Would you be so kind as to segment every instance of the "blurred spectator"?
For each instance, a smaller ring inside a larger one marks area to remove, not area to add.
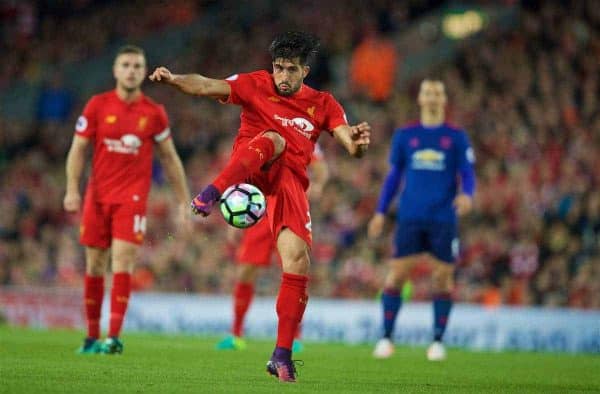
[[[372,100],[378,102],[386,101],[390,96],[394,87],[394,81],[396,73],[397,63],[397,56],[395,47],[392,41],[384,37],[372,26],[367,24],[362,36],[362,40],[357,47],[353,50],[350,67],[350,78],[352,86],[357,92],[366,94]]]
[[[42,89],[38,102],[38,121],[44,122],[49,121],[53,121],[64,122],[68,119],[72,112],[73,100],[72,94],[64,87],[62,74],[58,72],[55,72],[46,85]]]

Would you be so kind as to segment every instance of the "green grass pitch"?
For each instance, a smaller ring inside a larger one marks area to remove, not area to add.
[[[272,341],[249,341],[247,350],[239,352],[213,350],[216,338],[128,333],[124,334],[125,352],[120,356],[82,356],[74,354],[84,335],[75,331],[42,331],[5,327],[0,327],[0,393],[269,393],[273,392],[308,393],[324,392],[331,393],[450,393],[458,392],[481,393],[534,392],[543,393],[600,392],[600,357],[596,355],[543,354],[511,352],[472,352],[449,348],[449,360],[442,363],[431,363],[426,361],[423,348],[398,347],[393,358],[388,360],[372,360],[370,345],[347,346],[340,344],[306,343],[306,350],[296,357],[304,361],[296,384],[282,384],[266,374],[264,367],[272,349]]]

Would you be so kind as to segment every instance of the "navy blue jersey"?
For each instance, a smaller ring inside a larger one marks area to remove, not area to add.
[[[459,175],[464,174],[473,174],[474,153],[471,147],[466,133],[445,123],[436,127],[424,127],[420,123],[395,130],[392,141],[390,156],[390,162],[393,168],[402,174],[403,186],[398,207],[398,220],[456,223],[456,216],[453,201],[457,194]]]

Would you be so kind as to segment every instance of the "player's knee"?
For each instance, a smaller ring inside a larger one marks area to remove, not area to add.
[[[112,264],[112,273],[123,272],[133,273],[134,263],[131,261],[115,260]]]
[[[282,258],[282,263],[284,272],[286,272],[301,275],[307,275],[309,269],[310,261],[308,253],[306,250],[302,249],[303,250],[298,250],[288,254]]]
[[[402,286],[405,281],[412,266],[412,259],[399,258],[391,261],[391,268],[386,279],[386,285],[393,286]]]
[[[135,260],[135,255],[127,253],[125,254],[121,254],[113,256],[112,265],[112,272],[127,272],[132,273],[134,268]]]
[[[256,277],[257,271],[257,267],[249,264],[240,264],[239,268],[237,272],[237,280],[241,282],[248,283],[254,283]]]
[[[107,270],[107,266],[108,256],[105,252],[101,251],[88,249],[86,256],[86,274],[93,276],[101,276],[105,274]]]
[[[405,280],[405,275],[401,272],[397,272],[396,270],[392,270],[387,274],[385,282],[385,287],[401,287],[403,284]]]
[[[132,272],[135,263],[137,259],[139,247],[138,245],[125,241],[117,240],[113,240],[112,261],[112,272]]]
[[[272,130],[268,130],[263,133],[264,138],[265,137],[271,139],[274,145],[274,156],[277,156],[281,154],[285,148],[286,144],[286,140],[277,132]]]
[[[135,251],[122,251],[119,253],[114,253],[112,260],[112,272],[127,272],[132,273],[136,259],[136,255]]]
[[[106,270],[105,264],[101,262],[97,261],[89,261],[86,265],[86,274],[90,275],[91,276],[102,276],[105,274]]]
[[[434,292],[448,292],[452,291],[453,283],[453,271],[451,267],[438,267],[433,270],[432,275],[432,285]]]

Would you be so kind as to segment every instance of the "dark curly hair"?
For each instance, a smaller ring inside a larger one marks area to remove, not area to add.
[[[307,64],[317,54],[320,43],[319,39],[312,34],[304,32],[294,31],[290,31],[277,35],[269,46],[269,52],[271,55],[273,61],[278,58],[281,58],[290,60],[298,57],[301,64]]]

